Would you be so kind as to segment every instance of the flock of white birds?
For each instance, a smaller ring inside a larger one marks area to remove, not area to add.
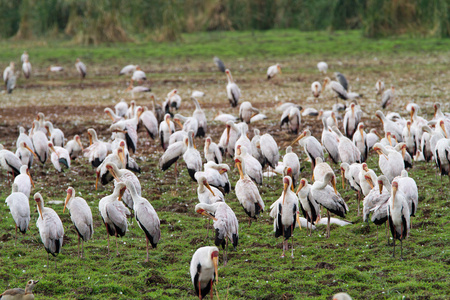
[[[107,232],[109,254],[109,236],[116,236],[116,250],[118,255],[117,237],[126,235],[132,210],[137,223],[146,236],[148,262],[150,245],[155,249],[161,237],[160,223],[157,213],[148,200],[141,196],[141,184],[135,173],[141,170],[133,157],[138,145],[138,129],[143,127],[152,139],[159,139],[164,152],[159,161],[159,166],[164,172],[174,165],[175,178],[182,159],[192,180],[198,183],[196,212],[213,220],[216,247],[200,247],[192,257],[190,271],[195,292],[200,299],[212,293],[214,280],[218,281],[218,258],[220,245],[224,250],[223,259],[226,266],[228,241],[236,248],[239,240],[239,225],[235,213],[226,203],[224,194],[233,192],[227,174],[231,168],[225,161],[229,156],[241,176],[234,186],[235,195],[249,218],[249,223],[257,219],[266,207],[259,191],[265,177],[282,176],[283,192],[270,206],[275,236],[283,239],[282,258],[289,249],[289,240],[297,226],[308,227],[310,235],[317,224],[327,224],[326,236],[330,237],[330,223],[344,226],[351,223],[331,217],[331,213],[343,218],[348,212],[348,206],[337,190],[336,177],[331,164],[339,165],[342,175],[342,187],[346,181],[357,194],[359,216],[361,200],[363,221],[371,221],[377,225],[388,224],[393,238],[395,255],[395,240],[403,241],[409,234],[411,226],[410,216],[414,216],[419,206],[417,185],[407,172],[415,160],[434,161],[441,175],[450,175],[450,115],[442,113],[439,102],[434,105],[435,113],[431,121],[419,116],[420,107],[412,102],[406,106],[411,118],[406,119],[395,113],[385,114],[380,110],[375,113],[383,125],[384,137],[374,129],[367,133],[363,121],[363,113],[358,101],[362,96],[349,90],[349,84],[343,74],[335,72],[336,82],[326,76],[322,84],[317,81],[311,84],[312,97],[318,97],[324,93],[336,97],[336,103],[331,110],[303,109],[295,103],[284,103],[275,109],[281,113],[280,126],[298,136],[286,150],[284,157],[280,157],[280,146],[269,133],[261,135],[258,129],[254,129],[253,139],[248,138],[249,124],[268,118],[248,101],[240,103],[241,91],[223,62],[216,57],[214,61],[227,77],[227,97],[232,107],[239,107],[239,118],[229,114],[220,114],[214,119],[225,124],[223,133],[217,144],[208,135],[207,119],[197,99],[205,94],[195,90],[191,97],[196,107],[191,117],[175,113],[183,101],[176,89],[169,92],[162,106],[157,105],[153,96],[153,110],[121,101],[112,109],[106,107],[105,112],[111,119],[112,139],[107,142],[98,138],[94,128],[88,128],[89,147],[84,148],[78,134],[67,142],[62,129],[55,128],[42,112],[38,114],[28,133],[21,127],[15,153],[0,147],[1,168],[13,176],[12,192],[6,200],[15,222],[16,229],[25,234],[29,227],[30,217],[29,199],[33,184],[30,173],[34,161],[44,164],[49,157],[58,173],[70,167],[71,161],[83,155],[96,171],[96,186],[114,181],[114,192],[99,201],[99,210]],[[39,211],[38,226],[42,242],[48,254],[57,255],[62,250],[64,230],[61,220],[54,210],[44,206],[44,198],[39,192],[33,196]],[[91,209],[83,198],[77,197],[74,189],[69,186],[64,206],[70,211],[71,219],[77,230],[82,249],[79,255],[83,256],[83,243],[92,238],[94,230]],[[146,86],[133,86],[148,79],[138,65],[129,65],[120,70],[120,75],[131,75],[128,89],[131,93],[150,92]],[[311,183],[305,178],[300,178],[300,159],[293,147],[297,142],[311,162]],[[314,137],[309,130],[302,130],[301,119],[306,116],[315,117],[323,122],[322,137]],[[380,107],[385,108],[396,99],[394,86],[386,90],[381,80],[375,84],[377,95],[381,95]],[[38,282],[30,280],[25,290],[17,289],[6,291],[1,299],[25,299],[18,296],[32,293],[32,288]],[[12,92],[15,86],[16,75],[13,61],[4,71],[5,90]],[[379,176],[365,164],[371,149],[379,155]],[[28,78],[32,74],[28,54],[24,53],[22,57],[24,77]],[[268,67],[267,80],[281,75],[281,68],[278,64]],[[87,74],[86,65],[77,59],[75,66],[82,80]],[[195,137],[205,137],[203,157],[195,145]],[[316,65],[321,73],[326,74],[328,67],[324,61]],[[55,72],[63,71],[63,67],[51,66],[48,71]],[[338,103],[338,98],[351,102],[348,106]],[[336,295],[335,299],[352,299],[347,295]],[[325,218],[321,218],[321,209],[327,210]],[[338,119],[342,119],[343,126],[338,126]],[[295,256],[292,243],[291,257]]]

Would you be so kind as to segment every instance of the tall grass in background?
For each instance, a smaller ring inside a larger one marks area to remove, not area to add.
[[[35,38],[62,38],[69,39],[78,44],[93,44],[139,40],[173,41],[180,40],[183,32],[245,30],[264,30],[276,28],[292,28],[304,31],[319,30],[334,30],[361,29],[364,36],[374,38],[406,34],[421,36],[450,37],[450,0],[265,0],[101,0],[0,0],[0,38],[30,39]]]

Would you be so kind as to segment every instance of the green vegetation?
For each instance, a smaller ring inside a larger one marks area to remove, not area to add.
[[[126,64],[135,61],[154,63],[155,59],[166,59],[176,60],[192,58],[209,59],[216,55],[223,58],[268,58],[272,59],[299,56],[299,60],[305,56],[322,59],[333,56],[345,57],[354,55],[362,57],[370,56],[385,57],[395,54],[410,55],[438,52],[447,52],[450,46],[450,41],[436,38],[417,39],[405,36],[396,39],[388,38],[375,40],[361,37],[359,31],[315,32],[300,32],[296,30],[271,30],[267,31],[241,32],[216,32],[183,34],[183,42],[144,42],[136,44],[132,43],[95,46],[74,46],[69,43],[56,40],[42,41],[26,41],[20,42],[0,41],[0,47],[2,54],[0,61],[6,64],[11,60],[18,60],[22,52],[26,49],[31,54],[30,58],[32,65],[39,64],[45,67],[51,64],[72,64],[77,56],[84,61],[93,63]]]
[[[79,1],[67,0],[40,0],[0,1],[0,38],[12,38],[24,40],[53,37],[69,39],[79,44],[96,44],[115,42],[124,42],[136,39],[159,41],[174,41],[182,39],[181,33],[196,32],[242,30],[295,29],[304,31],[361,29],[365,37],[376,37],[398,35],[406,33],[422,36],[449,37],[450,31],[450,17],[449,13],[450,0],[403,0],[399,1],[381,0],[318,0],[314,1],[298,0],[169,0],[131,0],[126,2],[118,0],[83,0]]]

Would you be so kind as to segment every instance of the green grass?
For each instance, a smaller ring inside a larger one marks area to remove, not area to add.
[[[244,213],[232,192],[226,199],[236,213],[240,222],[240,240],[236,251],[229,250],[229,262],[227,266],[220,265],[218,290],[220,298],[275,299],[286,297],[309,299],[321,299],[340,291],[347,291],[357,299],[400,299],[404,296],[409,299],[444,299],[449,293],[448,265],[450,261],[448,247],[448,184],[441,185],[427,165],[423,163],[416,166],[409,174],[418,182],[420,192],[418,216],[412,219],[413,225],[410,237],[404,241],[404,262],[392,257],[392,247],[387,247],[383,226],[379,231],[379,241],[376,240],[375,226],[363,224],[361,217],[356,217],[355,192],[340,190],[350,206],[350,212],[347,218],[355,224],[345,227],[332,226],[331,239],[324,239],[324,227],[319,227],[311,237],[306,236],[306,230],[295,230],[295,259],[288,258],[280,259],[282,241],[273,237],[272,221],[267,212],[249,228]],[[65,227],[67,237],[61,254],[56,258],[58,269],[54,268],[53,259],[47,267],[46,254],[41,245],[35,222],[38,216],[32,203],[32,220],[30,230],[24,237],[20,236],[15,248],[13,221],[5,204],[0,205],[1,220],[0,267],[1,288],[21,286],[30,278],[41,280],[36,288],[37,299],[44,297],[63,299],[145,299],[194,298],[189,275],[189,262],[194,251],[199,247],[213,244],[213,239],[205,240],[206,220],[193,211],[196,201],[195,186],[183,169],[177,188],[173,186],[170,170],[167,175],[143,162],[144,172],[140,175],[144,196],[151,201],[162,221],[162,237],[157,249],[151,250],[150,263],[144,263],[145,253],[145,241],[143,233],[134,222],[124,238],[119,239],[120,257],[107,257],[106,234],[97,209],[98,201],[109,192],[110,186],[96,193],[90,178],[81,178],[70,171],[64,175],[57,186],[45,189],[41,171],[36,170],[37,191],[43,188],[44,201],[65,198],[65,185],[69,183],[86,198],[92,209],[96,226],[93,240],[85,244],[85,260],[76,258],[77,244],[76,233],[67,213],[62,214],[62,206],[52,206],[59,214]],[[281,185],[278,180],[265,183],[260,189],[267,207],[281,195]],[[77,172],[86,169],[89,173],[90,165],[75,163],[72,169]],[[9,192],[4,181],[0,199],[5,199]],[[236,183],[237,171],[233,170],[229,179]],[[47,176],[56,176],[52,168],[47,167]],[[368,165],[377,169],[376,161],[372,158]],[[306,164],[304,176],[308,176],[310,165]],[[112,237],[111,249],[114,254],[115,246]]]
[[[79,133],[86,145],[86,128],[95,127],[102,138],[108,136],[109,119],[102,115],[103,106],[112,106],[122,97],[129,101],[129,95],[123,93],[126,79],[118,79],[115,71],[123,64],[142,61],[149,65],[150,84],[160,103],[170,89],[177,88],[183,99],[181,114],[192,114],[193,106],[187,97],[194,88],[208,93],[201,102],[209,121],[219,109],[236,115],[238,111],[229,108],[225,95],[225,76],[216,72],[211,60],[213,54],[227,59],[244,96],[270,118],[251,127],[273,134],[281,147],[295,137],[279,130],[278,123],[280,114],[273,110],[275,96],[281,101],[296,101],[306,107],[331,107],[335,100],[331,98],[310,99],[310,83],[321,78],[315,67],[316,61],[323,59],[330,62],[330,73],[337,70],[343,72],[350,81],[354,90],[366,94],[361,103],[365,112],[363,119],[367,128],[380,127],[380,123],[371,115],[380,105],[373,92],[375,81],[383,77],[387,85],[395,83],[399,99],[388,108],[407,117],[404,107],[412,98],[422,106],[422,115],[432,116],[432,102],[442,101],[444,111],[448,112],[448,71],[444,62],[448,61],[447,40],[428,39],[416,40],[405,37],[399,39],[371,40],[362,39],[359,32],[305,33],[294,31],[266,31],[253,34],[236,32],[184,35],[184,42],[177,44],[148,44],[89,47],[70,46],[65,41],[20,43],[0,42],[1,62],[5,63],[11,59],[18,61],[23,49],[27,48],[36,72],[29,81],[19,77],[18,87],[12,95],[0,94],[0,143],[13,151],[19,124],[29,127],[37,112],[42,110],[57,127],[63,129],[68,138]],[[404,242],[404,261],[392,258],[392,247],[387,246],[383,227],[379,228],[379,241],[373,224],[368,227],[356,213],[356,193],[338,188],[351,209],[346,218],[355,224],[345,227],[332,226],[330,240],[324,237],[325,227],[319,227],[311,237],[306,236],[306,230],[295,230],[295,258],[280,259],[282,241],[273,237],[273,221],[268,214],[268,208],[281,194],[281,179],[266,181],[260,191],[267,208],[260,219],[249,228],[246,217],[233,192],[225,197],[240,221],[240,240],[236,251],[230,250],[228,266],[220,264],[218,292],[221,299],[327,299],[336,292],[346,291],[356,299],[446,299],[450,293],[449,216],[449,186],[447,178],[436,178],[434,163],[416,163],[409,173],[416,181],[419,188],[419,206],[410,235]],[[59,176],[48,162],[44,169],[35,163],[31,171],[37,187],[31,193],[41,192],[45,200],[64,200],[67,187],[72,186],[87,200],[93,212],[95,224],[93,239],[85,244],[85,260],[77,259],[77,235],[67,212],[62,214],[63,205],[49,205],[57,211],[65,225],[66,237],[62,252],[56,259],[58,266],[56,270],[52,259],[49,266],[35,223],[38,216],[34,202],[31,198],[32,216],[29,232],[14,245],[14,224],[4,200],[10,193],[11,184],[3,171],[0,177],[0,291],[14,287],[23,287],[30,278],[40,280],[35,290],[36,299],[195,299],[189,273],[189,262],[196,248],[214,244],[213,239],[206,240],[206,219],[193,211],[197,202],[196,189],[184,169],[176,187],[172,169],[164,173],[155,167],[162,152],[147,136],[145,132],[140,132],[138,162],[144,171],[139,175],[144,196],[153,204],[161,220],[161,240],[156,249],[151,250],[149,263],[145,263],[145,238],[135,221],[119,244],[120,257],[107,256],[106,232],[98,211],[98,200],[112,192],[111,184],[94,191],[94,171],[85,159],[73,162],[72,169]],[[80,89],[72,64],[77,55],[91,63],[85,89]],[[47,78],[38,69],[56,62],[68,65],[68,74]],[[277,57],[284,66],[283,74],[269,83],[264,78],[266,69]],[[320,137],[321,126],[314,118],[302,118],[302,127],[310,127],[315,137]],[[293,151],[301,154],[302,176],[311,179],[310,167],[298,146]],[[210,132],[216,143],[223,129],[223,124],[211,123]],[[379,174],[376,155],[370,153],[369,166]],[[233,167],[229,178],[233,186],[239,177]],[[138,97],[136,103],[149,105],[148,98]],[[115,240],[111,237],[111,250],[115,251]],[[196,144],[202,149],[202,140]]]
[[[405,36],[395,38],[377,39],[364,38],[360,31],[312,32],[303,32],[296,30],[269,30],[267,31],[241,32],[218,32],[183,34],[183,41],[174,43],[158,43],[154,42],[131,44],[117,44],[97,46],[73,46],[70,42],[61,40],[15,42],[8,40],[0,41],[0,48],[3,54],[0,59],[3,63],[13,60],[17,61],[21,53],[26,49],[31,53],[30,59],[32,63],[46,64],[57,63],[72,63],[77,56],[88,62],[112,62],[127,63],[131,61],[141,61],[149,62],[162,59],[210,58],[216,55],[223,58],[254,58],[297,56],[306,56],[326,58],[334,55],[345,56],[388,56],[394,54],[422,54],[432,52],[446,52],[450,45],[450,40],[435,38],[416,38]]]

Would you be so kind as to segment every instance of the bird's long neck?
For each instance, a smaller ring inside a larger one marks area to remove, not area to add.
[[[195,106],[196,106],[196,109],[201,110],[201,108],[197,99],[196,98],[192,98],[193,101]]]
[[[128,183],[127,188],[130,192],[131,195],[133,199],[133,201],[138,200],[139,196],[134,185],[133,184],[129,184]]]

